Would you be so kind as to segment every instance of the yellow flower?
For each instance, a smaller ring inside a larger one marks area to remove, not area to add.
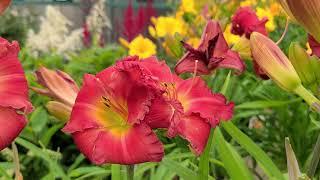
[[[129,55],[137,55],[141,58],[146,58],[148,57],[156,54],[156,46],[150,39],[146,38],[145,38],[141,35],[138,36],[130,42],[129,47]]]
[[[242,1],[240,4],[240,6],[243,6],[241,7],[246,6],[252,6],[256,5],[257,1],[256,3],[256,0],[244,0],[246,1]]]
[[[149,26],[148,29],[150,35],[155,38],[157,37],[155,28],[153,26]]]
[[[191,37],[193,38],[189,38],[187,42],[189,44],[193,47],[195,48],[199,46],[200,42],[200,39],[197,37]]]
[[[226,27],[225,31],[224,32],[224,36],[226,40],[228,43],[229,44],[234,44],[239,41],[240,37],[237,35],[232,34],[231,31],[231,24],[228,24]]]
[[[182,12],[189,13],[196,13],[195,7],[194,4],[194,0],[182,0],[180,6],[180,8],[179,8]]]
[[[121,45],[126,48],[129,48],[129,44],[130,44],[128,41],[121,37],[118,39],[118,40]]]
[[[275,2],[276,3],[272,3],[270,6],[270,11],[273,16],[277,16],[280,15],[281,11],[281,7],[280,4]]]
[[[274,15],[270,9],[265,9],[258,7],[256,10],[257,16],[261,19],[265,17],[266,17],[268,18],[268,22],[266,23],[266,27],[268,31],[272,31],[275,30],[276,26],[274,22]]]
[[[173,36],[176,32],[177,33],[184,35],[185,34],[185,30],[184,23],[181,19],[178,19],[173,17],[169,17],[159,16],[155,21],[154,26],[155,24],[155,28],[156,36],[159,37],[166,37],[164,36],[169,35]]]

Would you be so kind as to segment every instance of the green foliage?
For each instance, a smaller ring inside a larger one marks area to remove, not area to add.
[[[8,10],[1,16],[0,21],[0,36],[7,39],[11,41],[16,40],[23,46],[27,37],[28,29],[34,25],[34,15],[30,14],[30,12],[27,16],[25,11],[25,15],[22,14],[21,10],[15,9],[11,10]]]

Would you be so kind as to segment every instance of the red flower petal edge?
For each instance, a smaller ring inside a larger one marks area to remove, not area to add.
[[[27,82],[25,77],[24,72],[18,58],[19,46],[17,42],[9,43],[7,40],[0,37],[0,150],[1,150],[8,146],[19,134],[25,126],[27,122],[24,116],[32,111],[32,106],[28,98],[28,89]]]
[[[9,145],[10,145],[13,140],[18,136],[23,129],[27,123],[26,119],[25,119],[24,115],[18,114],[15,109],[14,109],[10,107],[4,108],[5,107],[0,107],[0,150],[1,150],[5,148]]]

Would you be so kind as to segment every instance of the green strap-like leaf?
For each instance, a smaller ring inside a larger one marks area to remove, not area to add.
[[[224,164],[225,169],[232,180],[251,180],[254,178],[253,177],[250,172],[245,163],[241,157],[235,149],[227,142],[225,140],[219,128],[216,128],[214,136],[217,151],[218,151],[219,156]]]
[[[179,163],[168,158],[164,158],[161,163],[165,165],[169,171],[174,171],[177,175],[185,180],[196,180],[197,178],[197,174],[191,170],[179,164]]]
[[[272,100],[264,101],[260,101],[246,102],[236,106],[235,108],[238,109],[261,109],[265,108],[278,107],[287,105],[293,103],[301,101],[301,98],[297,98],[289,101],[270,101]]]
[[[262,169],[270,176],[271,176],[270,179],[284,180],[284,176],[278,168],[263,150],[252,141],[247,135],[242,132],[235,126],[234,126],[232,122],[225,122],[221,124],[223,125],[222,126],[234,140],[235,140],[253,157],[257,160]]]

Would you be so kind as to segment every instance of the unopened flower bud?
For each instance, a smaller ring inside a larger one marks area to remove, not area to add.
[[[298,180],[301,175],[300,169],[294,152],[292,148],[290,143],[289,138],[285,138],[285,145],[287,160],[287,164],[289,180]]]
[[[302,85],[301,81],[298,75],[290,61],[277,45],[269,38],[259,33],[255,32],[251,34],[250,41],[253,58],[256,60],[255,61],[270,78],[281,87],[289,92],[293,92],[297,94],[301,97],[310,105],[313,110],[320,112],[320,101]]]
[[[316,82],[316,77],[313,71],[312,65],[310,60],[310,56],[307,54],[306,50],[301,47],[298,43],[293,43],[290,45],[289,52],[289,59],[297,72],[303,84],[308,87],[313,86]]]
[[[256,62],[268,76],[284,89],[288,91],[294,91],[297,87],[301,85],[301,81],[299,77],[294,68],[287,57],[281,50],[272,40],[265,36],[257,32],[253,32],[250,38],[250,41],[253,58],[254,58]]]
[[[67,122],[69,120],[72,109],[73,108],[62,103],[55,101],[49,101],[46,105],[46,107],[50,114],[57,118],[59,120],[64,121],[62,122]]]

